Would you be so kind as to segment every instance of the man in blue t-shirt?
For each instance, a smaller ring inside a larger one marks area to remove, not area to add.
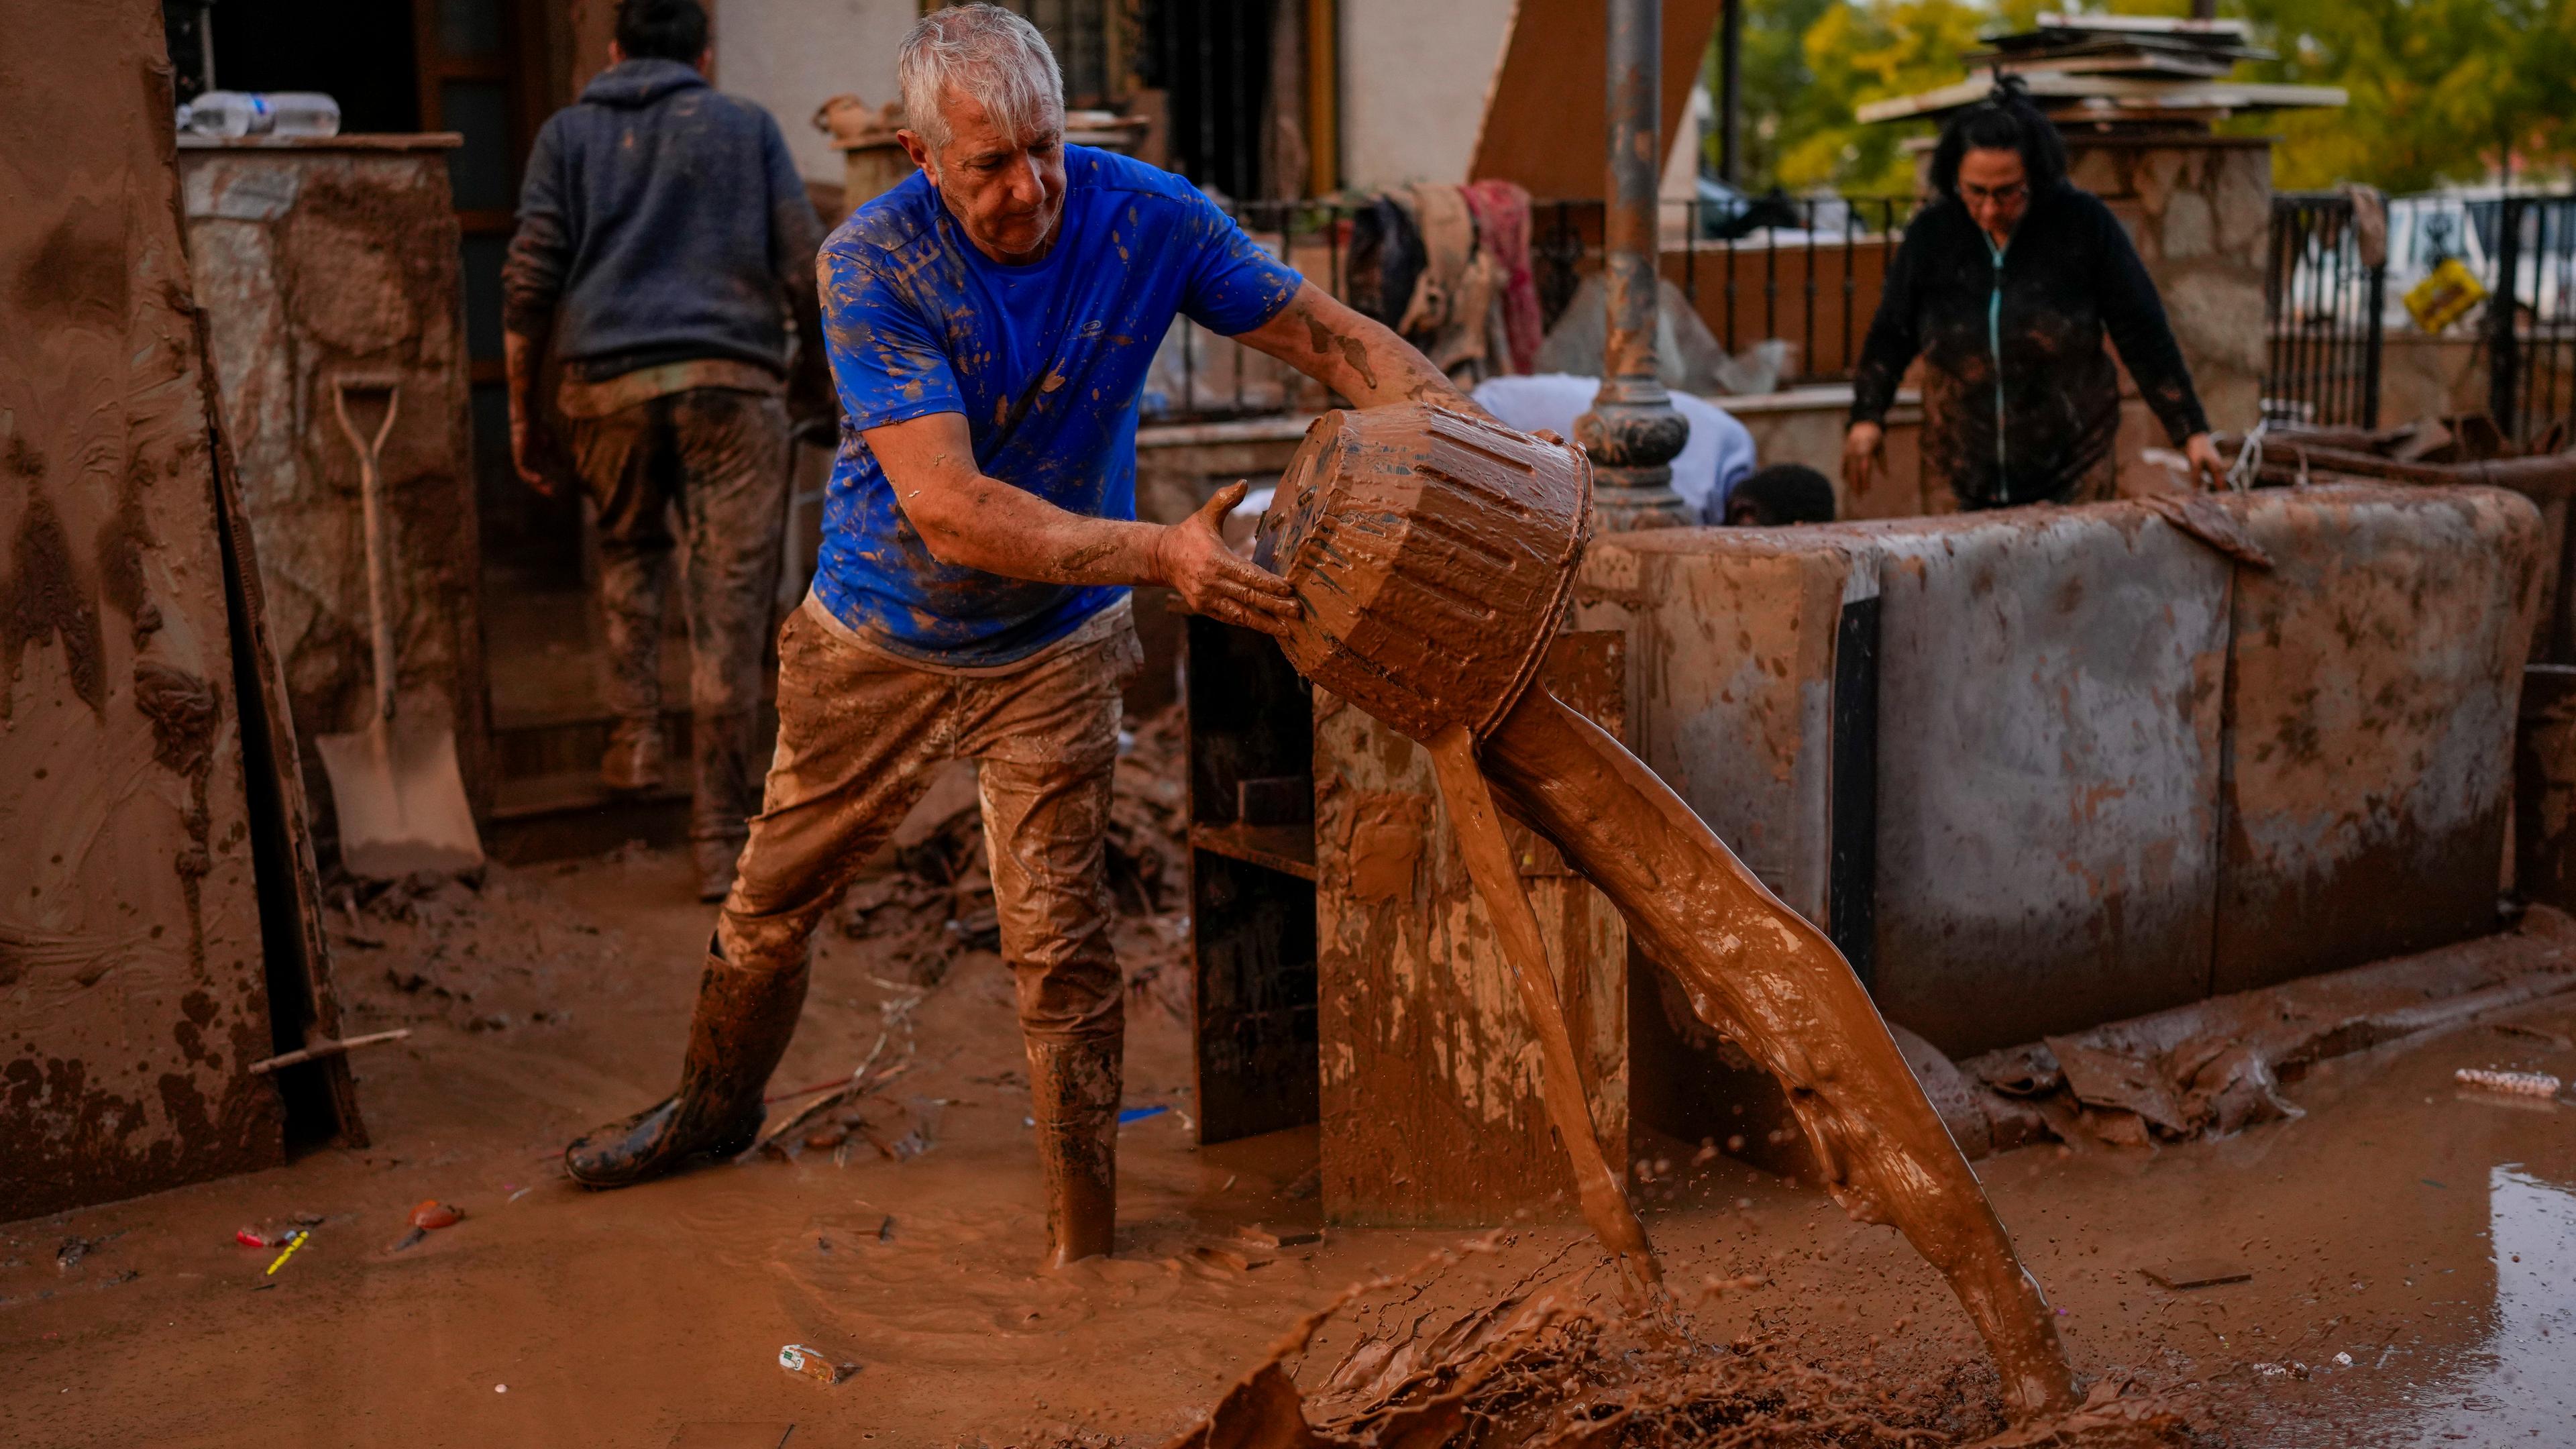
[[[1016,975],[1056,1264],[1111,1251],[1123,1021],[1102,864],[1122,683],[1139,661],[1127,595],[1133,584],[1169,585],[1193,612],[1277,634],[1298,607],[1282,581],[1230,553],[1216,525],[1244,492],[1236,483],[1177,526],[1134,521],[1134,444],[1139,396],[1154,349],[1179,314],[1284,361],[1362,407],[1437,396],[1473,408],[1432,364],[1389,331],[1301,281],[1182,179],[1125,158],[1063,143],[1062,81],[1043,41],[1025,19],[981,3],[924,16],[898,59],[916,176],[860,209],[825,243],[818,266],[829,358],[845,417],[815,588],[780,633],[779,748],[707,964],[678,1094],[567,1149],[570,1175],[589,1186],[616,1186],[664,1173],[696,1153],[745,1145],[762,1121],[761,1089],[784,1049],[805,995],[810,931],[948,758],[976,759],[1004,956]]]

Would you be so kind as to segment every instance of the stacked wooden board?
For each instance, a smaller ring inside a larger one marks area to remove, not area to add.
[[[1982,36],[1983,47],[1961,57],[1971,68],[1988,72],[1945,87],[1861,106],[1856,117],[1866,123],[1943,115],[1986,99],[1998,75],[2019,77],[2035,104],[2061,123],[2109,128],[2196,129],[2239,112],[2344,105],[2348,97],[2341,88],[2229,80],[2239,63],[2271,59],[2271,53],[2253,45],[2244,21],[2042,13],[2030,30]]]

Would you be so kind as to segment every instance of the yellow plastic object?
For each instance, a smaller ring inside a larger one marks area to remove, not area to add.
[[[2489,294],[2487,290],[2459,259],[2446,256],[2426,278],[2405,293],[2404,305],[2421,330],[2429,334],[2439,334]]]

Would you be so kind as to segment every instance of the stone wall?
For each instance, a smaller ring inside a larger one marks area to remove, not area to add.
[[[400,387],[397,415],[379,461],[394,581],[398,711],[452,725],[469,800],[484,810],[491,800],[488,706],[479,609],[480,568],[456,220],[450,208],[444,141],[426,137],[342,137],[326,144],[187,147],[179,152],[194,288],[207,314],[211,357],[262,573],[269,633],[286,680],[319,836],[332,840],[328,785],[310,739],[362,728],[374,699],[359,460],[333,409],[334,385],[343,376],[391,377]]]

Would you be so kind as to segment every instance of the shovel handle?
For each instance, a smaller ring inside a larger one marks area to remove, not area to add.
[[[380,450],[389,435],[398,411],[400,384],[390,379],[342,378],[335,380],[332,403],[341,429],[358,455],[361,473],[361,499],[373,666],[376,718],[390,722],[396,713],[396,659],[392,623],[392,583],[386,545],[379,473]],[[381,391],[387,396],[385,415],[371,438],[363,438],[347,410],[347,397],[351,391]]]

